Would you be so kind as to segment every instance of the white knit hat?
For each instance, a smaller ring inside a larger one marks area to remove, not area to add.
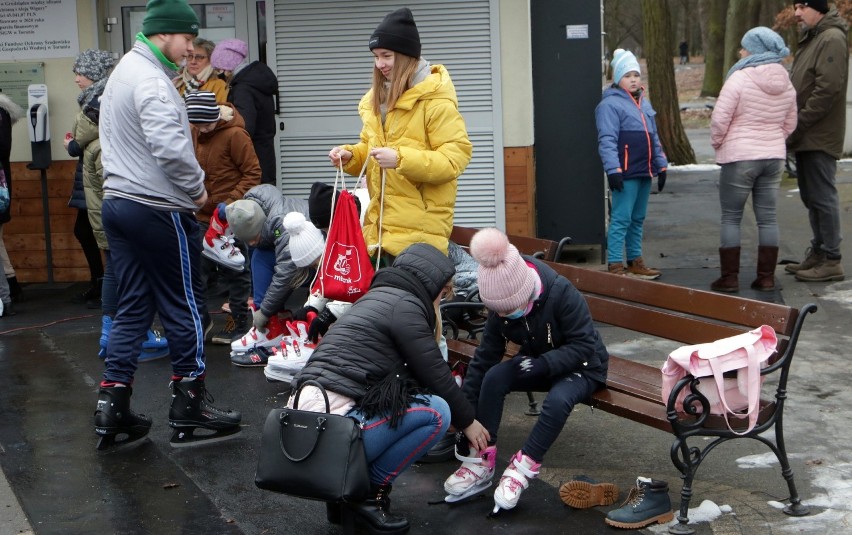
[[[305,216],[299,212],[291,212],[286,214],[283,220],[283,225],[289,236],[289,247],[292,260],[297,267],[306,267],[310,265],[320,257],[324,250],[324,239],[322,234],[311,222],[306,220]]]
[[[481,230],[474,235],[470,243],[470,254],[479,263],[478,272],[478,281],[480,297],[486,307],[499,314],[508,314],[528,304],[535,289],[537,275],[525,262],[514,245],[510,244],[506,235],[496,228],[487,228]]]

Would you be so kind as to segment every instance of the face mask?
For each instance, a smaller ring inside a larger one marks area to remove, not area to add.
[[[518,319],[524,316],[526,310],[524,307],[523,309],[519,309],[509,314],[505,315],[503,315],[503,318],[507,319],[512,320]]]

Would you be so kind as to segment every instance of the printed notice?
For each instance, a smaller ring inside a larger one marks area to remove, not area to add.
[[[566,39],[588,39],[589,35],[589,28],[587,24],[580,25],[566,25]]]
[[[0,57],[4,60],[27,60],[51,58],[75,57],[79,51],[77,27],[77,9],[75,0],[0,0]]]

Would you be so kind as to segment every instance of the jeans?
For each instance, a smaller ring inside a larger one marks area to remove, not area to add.
[[[810,224],[813,236],[812,243],[814,250],[822,250],[829,259],[841,259],[840,243],[842,239],[841,232],[840,209],[839,197],[836,187],[836,161],[834,157],[822,151],[806,151],[796,153],[797,174],[801,200],[808,210]]]
[[[785,160],[777,159],[762,160],[742,161],[722,164],[719,183],[719,195],[721,211],[720,246],[724,248],[741,246],[741,222],[745,205],[751,193],[753,209],[758,228],[758,245],[776,247],[779,243],[779,231],[776,214],[777,197]]]
[[[266,292],[272,280],[274,273],[276,261],[275,249],[264,249],[252,248],[250,261],[251,267],[251,280],[254,304],[257,310],[259,310]]]
[[[547,377],[530,380],[518,377],[514,361],[508,360],[493,366],[484,376],[478,399],[476,414],[477,420],[488,430],[492,442],[496,442],[506,396],[511,392],[547,392],[540,414],[522,449],[528,456],[541,463],[545,455],[562,430],[575,405],[588,399],[598,386],[595,381],[580,373],[573,373],[560,377]]]
[[[627,260],[632,261],[642,255],[643,226],[646,215],[651,186],[651,177],[626,179],[623,182],[623,191],[611,191],[612,199],[610,219],[607,240],[607,263],[622,263],[624,259],[624,253],[626,248]]]
[[[369,465],[370,482],[377,485],[390,484],[406,469],[420,458],[447,433],[451,420],[451,413],[446,401],[437,396],[427,394],[428,405],[416,403],[408,408],[405,415],[395,428],[390,428],[388,416],[378,416],[368,419],[357,409],[351,410],[347,415],[361,422],[366,459]]]

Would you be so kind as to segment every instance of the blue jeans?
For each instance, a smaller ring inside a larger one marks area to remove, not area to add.
[[[611,191],[612,198],[609,227],[607,238],[607,263],[623,263],[626,248],[626,259],[631,262],[642,255],[643,226],[646,215],[651,186],[651,177],[626,179],[623,182],[623,191]]]
[[[758,228],[758,245],[763,246],[777,247],[779,243],[779,231],[776,214],[777,197],[785,161],[777,158],[764,160],[742,161],[722,164],[719,183],[719,195],[721,211],[720,246],[724,248],[741,246],[741,234],[740,230],[744,207],[751,193],[753,209]]]
[[[251,266],[251,281],[254,304],[255,308],[259,310],[264,297],[273,277],[276,262],[276,258],[274,249],[264,249],[252,248],[250,260]]]
[[[414,404],[408,408],[405,415],[395,428],[390,428],[388,416],[378,416],[368,419],[357,409],[352,410],[346,415],[361,421],[366,458],[369,465],[370,482],[377,485],[390,484],[406,469],[421,457],[447,433],[451,420],[451,413],[446,401],[437,396],[427,395],[430,404]]]
[[[518,377],[515,364],[510,360],[499,363],[487,371],[483,379],[477,403],[476,418],[488,430],[492,444],[496,442],[503,411],[505,397],[511,392],[547,392],[540,414],[521,450],[537,462],[541,462],[552,444],[557,439],[573,409],[577,404],[587,400],[599,386],[595,381],[580,373],[573,373],[560,377],[547,377],[530,380]]]

